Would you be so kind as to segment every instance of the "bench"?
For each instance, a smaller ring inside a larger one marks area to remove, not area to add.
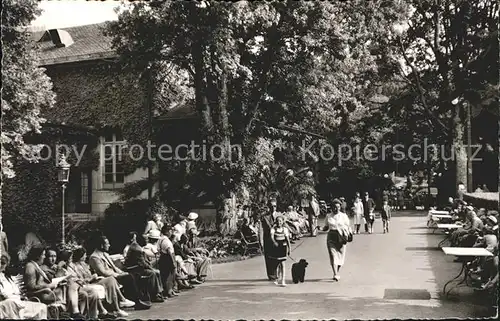
[[[447,255],[451,255],[461,257],[465,259],[471,257],[477,258],[478,257],[486,257],[493,256],[493,254],[484,248],[473,248],[451,247],[443,247],[442,250]],[[467,265],[467,261],[463,259],[461,271],[457,276],[446,283],[443,288],[443,294],[448,296],[452,290],[462,286],[470,286],[469,282],[470,278],[470,272]],[[463,274],[463,279],[456,284],[452,287],[447,290],[448,285],[458,280]]]
[[[66,308],[64,303],[58,302],[47,305],[48,315],[48,319],[60,319],[62,313],[66,312]],[[21,293],[21,297],[29,301],[36,302],[40,303],[40,300],[35,296],[28,297],[26,287],[24,281],[23,275],[12,276],[12,279],[19,288]],[[45,290],[40,290],[39,292]]]

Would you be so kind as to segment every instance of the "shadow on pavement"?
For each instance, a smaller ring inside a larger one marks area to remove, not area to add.
[[[431,235],[434,233],[430,232],[418,232],[414,233],[407,233],[407,235]]]
[[[406,247],[405,249],[408,251],[437,251],[442,252],[441,248],[440,248],[436,246],[432,246],[430,247]]]
[[[402,211],[392,211],[391,214],[392,217],[424,217],[428,215],[428,212],[426,211],[408,211],[404,210]]]
[[[251,293],[245,292],[245,288],[239,288],[232,285],[217,287],[217,292],[213,291],[213,287],[201,287],[185,296],[179,297],[171,301],[175,307],[168,303],[162,304],[155,304],[149,311],[136,311],[133,315],[133,319],[168,319],[172,318],[191,319],[329,319],[404,319],[435,318],[446,318],[460,315],[449,315],[456,303],[442,302],[445,307],[428,300],[411,300],[403,302],[397,295],[392,299],[383,299],[374,297],[356,298],[342,296],[342,292],[329,294],[321,293]],[[475,317],[486,317],[490,315],[478,310]],[[307,310],[303,307],[307,303]]]

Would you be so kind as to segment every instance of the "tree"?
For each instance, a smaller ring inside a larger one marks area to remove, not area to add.
[[[18,160],[23,161],[22,157],[36,161],[37,146],[29,145],[24,141],[24,137],[27,133],[39,131],[44,120],[40,115],[41,108],[45,106],[51,107],[54,103],[54,95],[51,89],[51,83],[48,77],[44,74],[44,70],[38,67],[36,56],[25,28],[40,12],[36,0],[7,0],[2,2],[2,69],[2,80],[1,99],[2,109],[1,132],[1,168],[0,191],[0,223],[2,220],[2,212],[1,207],[3,197],[2,193],[4,180],[15,177],[14,165]],[[0,224],[0,233],[4,227]]]
[[[412,9],[407,18],[395,25],[392,45],[386,47],[392,53],[395,61],[401,60],[400,75],[407,83],[416,99],[404,107],[414,109],[413,114],[427,122],[430,128],[429,134],[436,137],[436,141],[452,146],[455,151],[455,186],[460,181],[467,184],[467,159],[464,133],[468,109],[470,106],[492,110],[498,98],[498,2],[489,0],[473,1],[426,0],[428,1],[408,1]]]
[[[34,50],[33,45],[25,28],[40,14],[36,0],[7,0],[3,2],[2,17],[3,68],[2,75],[2,131],[1,135],[2,149],[1,155],[2,173],[2,179],[14,177],[13,162],[16,158],[25,157],[36,160],[37,146],[26,144],[24,140],[24,135],[30,132],[39,132],[41,125],[44,121],[40,114],[41,108],[50,107],[54,104],[55,95],[52,91],[52,85],[49,78],[44,74],[44,69],[38,67],[37,57]]]
[[[272,126],[286,124],[298,128],[309,128],[327,132],[341,123],[351,124],[350,116],[363,115],[363,94],[370,86],[367,77],[376,72],[376,56],[369,51],[368,40],[383,38],[389,24],[400,16],[401,11],[397,3],[355,1],[346,3],[278,1],[264,2],[168,2],[135,3],[121,12],[118,22],[112,22],[109,29],[115,48],[129,67],[141,70],[148,68],[161,75],[165,67],[172,64],[188,73],[194,93],[196,109],[202,124],[200,132],[208,144],[239,144],[243,146],[243,157],[237,162],[228,161],[234,151],[224,148],[219,161],[199,162],[190,168],[190,172],[199,175],[210,193],[218,198],[222,206],[222,198],[231,197],[239,185],[243,184],[249,157],[254,152],[257,139],[264,135],[259,129],[259,122]],[[393,13],[382,16],[379,11]]]

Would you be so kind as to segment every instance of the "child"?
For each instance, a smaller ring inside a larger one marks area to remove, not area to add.
[[[383,232],[384,234],[389,232],[389,223],[391,215],[391,209],[389,205],[387,200],[384,200],[383,209],[382,207],[381,216],[383,224]]]

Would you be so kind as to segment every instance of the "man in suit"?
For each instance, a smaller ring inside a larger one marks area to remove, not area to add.
[[[137,285],[137,283],[132,275],[119,269],[114,263],[108,253],[110,246],[109,240],[104,236],[100,236],[99,241],[98,248],[89,256],[89,264],[91,268],[97,275],[105,277],[114,276],[119,283],[123,285],[126,297],[131,298],[135,303],[135,309],[140,310],[149,309],[151,306],[151,302],[146,300],[142,300],[141,294]],[[119,305],[122,307],[126,307],[121,304]]]
[[[146,301],[158,302],[160,303],[165,301],[161,294],[163,291],[160,275],[160,271],[152,267],[152,265],[146,260],[143,248],[136,242],[133,242],[130,246],[125,259],[124,265],[136,281],[137,286],[141,292],[141,297]],[[149,234],[149,238],[153,235]]]
[[[272,255],[272,251],[274,247],[272,238],[271,237],[271,229],[274,224],[274,218],[273,216],[274,208],[270,203],[267,214],[262,217],[260,226],[261,226],[259,235],[260,237],[260,243],[263,249],[266,267],[268,279],[271,281],[277,280],[277,266],[278,264],[276,260],[270,257]]]

